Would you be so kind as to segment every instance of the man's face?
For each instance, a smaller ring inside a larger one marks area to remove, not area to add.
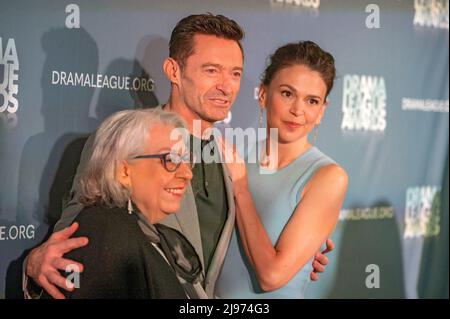
[[[243,56],[240,47],[236,41],[224,39],[211,35],[198,34],[194,36],[194,53],[188,57],[181,75],[180,87],[179,87],[181,99],[194,115],[194,116],[211,123],[222,120],[226,118],[231,107],[235,100],[240,88],[240,84],[243,68]]]

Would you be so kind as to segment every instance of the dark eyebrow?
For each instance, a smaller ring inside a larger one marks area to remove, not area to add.
[[[310,98],[314,98],[320,100],[321,100],[323,99],[319,96],[313,95],[309,95],[306,97]]]
[[[221,69],[223,68],[223,66],[219,64],[213,63],[205,63],[204,65],[203,63],[201,67],[203,68],[213,66],[211,67],[215,67]]]
[[[297,92],[297,90],[295,88],[288,84],[282,84],[278,86],[281,88],[284,86],[287,87],[292,91]]]
[[[288,84],[282,84],[279,86],[280,88],[284,86],[289,88],[291,90],[295,92],[296,94],[297,92],[297,90],[295,88]],[[306,97],[311,98],[315,98],[319,100],[323,100],[322,99],[320,96],[314,95],[309,95]]]
[[[223,66],[221,64],[213,63],[206,63],[201,65],[202,68],[208,67],[210,66],[215,67],[219,69],[223,69]],[[236,70],[243,71],[243,67],[239,67],[237,66],[232,68],[234,69],[232,70]]]

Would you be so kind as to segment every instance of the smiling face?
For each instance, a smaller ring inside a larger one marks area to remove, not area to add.
[[[183,71],[181,73],[178,86],[179,90],[180,100],[192,113],[192,118],[199,118],[207,122],[212,123],[225,119],[239,91],[243,65],[243,56],[237,41],[224,39],[211,35],[196,34],[194,37],[194,53],[187,58]]]
[[[184,193],[189,182],[192,178],[192,171],[187,163],[182,163],[175,172],[167,172],[159,158],[146,158],[144,159],[134,159],[126,161],[119,167],[118,171],[119,181],[125,186],[131,189],[131,197],[133,201],[144,215],[149,219],[151,223],[156,223],[179,210],[181,201]],[[150,130],[146,145],[140,155],[157,154],[161,154],[170,152],[172,147],[179,141],[170,141],[170,134],[174,127],[170,125],[158,124],[154,124]]]
[[[261,85],[259,93],[259,98],[260,106],[267,109],[267,122],[268,128],[278,128],[278,133],[279,143],[290,143],[302,140],[307,141],[307,136],[316,125],[320,124],[326,105],[325,101],[327,89],[326,85],[320,74],[303,65],[293,65],[278,70],[271,81],[268,86]]]

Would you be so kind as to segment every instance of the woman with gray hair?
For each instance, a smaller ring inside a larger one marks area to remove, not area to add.
[[[185,128],[184,122],[175,114],[158,110],[142,109],[117,112],[105,120],[96,133],[91,154],[77,181],[79,190],[79,200],[85,207],[74,220],[80,224],[76,235],[88,237],[90,242],[88,246],[69,252],[67,257],[83,264],[85,270],[79,274],[79,281],[75,280],[75,289],[65,293],[67,298],[193,298],[203,297],[201,286],[201,265],[194,249],[183,235],[174,229],[158,224],[163,219],[179,210],[182,197],[192,177],[190,156],[185,147],[178,147],[185,144],[170,139],[172,131],[177,128]],[[69,278],[75,278],[72,274],[67,277],[66,284],[70,285]]]

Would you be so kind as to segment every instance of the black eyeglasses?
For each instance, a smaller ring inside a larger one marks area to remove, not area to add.
[[[193,155],[189,152],[180,155],[180,154],[173,152],[169,153],[155,154],[144,155],[140,155],[132,158],[134,159],[159,158],[164,168],[169,172],[173,172],[177,170],[183,162],[188,164],[191,169],[195,166],[195,159]]]

